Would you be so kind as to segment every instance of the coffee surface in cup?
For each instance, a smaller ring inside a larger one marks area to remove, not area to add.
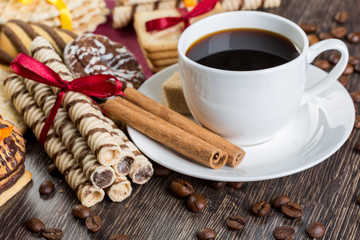
[[[193,43],[188,49],[185,55],[192,60],[200,64],[217,69],[237,71],[247,71],[264,69],[274,67],[288,62],[300,55],[294,44],[287,38],[279,34],[265,30],[255,29],[240,29],[231,29],[216,32],[206,35]]]

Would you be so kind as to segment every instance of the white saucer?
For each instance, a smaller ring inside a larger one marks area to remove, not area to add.
[[[242,163],[236,168],[226,166],[217,170],[212,169],[192,161],[151,139],[129,126],[128,129],[129,135],[141,151],[151,159],[168,168],[183,174],[204,179],[222,181],[256,181],[276,178],[296,173],[314,166],[325,160],[339,149],[347,139],[353,128],[355,117],[354,105],[348,92],[337,80],[330,88],[321,95],[302,107],[293,119],[278,136],[268,142],[258,145],[244,148],[246,155]],[[165,103],[161,85],[166,79],[178,69],[179,65],[175,64],[152,76],[138,90],[158,102]],[[309,84],[313,84],[327,73],[311,65],[308,70]]]

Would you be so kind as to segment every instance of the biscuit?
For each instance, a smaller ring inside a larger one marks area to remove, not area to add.
[[[30,182],[32,178],[32,173],[27,170],[26,169],[24,173],[15,183],[15,184],[8,189],[1,193],[0,198],[0,206],[1,206],[7,202],[10,199],[17,193],[25,186]]]

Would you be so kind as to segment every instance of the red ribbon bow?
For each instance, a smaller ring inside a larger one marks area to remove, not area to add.
[[[190,19],[199,15],[201,15],[210,11],[214,8],[216,4],[219,0],[204,0],[200,2],[199,2],[189,13],[186,8],[184,8],[176,9],[180,12],[181,16],[179,17],[167,17],[151,20],[145,23],[147,32],[155,30],[162,30],[168,28],[177,24],[181,22],[184,22],[186,29],[190,24]]]
[[[123,95],[121,82],[111,75],[105,75],[101,74],[82,77],[75,79],[71,82],[65,81],[55,72],[44,64],[25,54],[21,53],[11,62],[10,66],[14,71],[16,73],[21,76],[41,83],[60,88],[60,92],[50,113],[42,129],[39,139],[40,143],[44,144],[48,133],[60,106],[64,95],[66,92],[71,91],[82,93],[88,96],[103,98],[110,97],[114,95]]]

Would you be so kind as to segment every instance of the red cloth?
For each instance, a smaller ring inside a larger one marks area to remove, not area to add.
[[[109,14],[107,22],[103,24],[98,26],[98,27],[94,33],[104,35],[108,37],[112,40],[120,43],[127,47],[129,51],[133,53],[139,63],[142,66],[146,79],[153,75],[149,68],[143,55],[138,43],[135,31],[132,25],[122,29],[114,29],[112,26],[112,16]],[[113,8],[115,4],[114,0],[105,0],[109,8]]]

